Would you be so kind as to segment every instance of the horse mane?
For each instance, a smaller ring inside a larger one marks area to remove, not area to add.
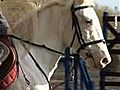
[[[5,4],[1,7],[6,7],[8,8],[4,8],[6,9],[3,8],[3,11],[5,10],[6,13],[5,14],[9,23],[11,28],[13,32],[13,34],[17,35],[28,40],[31,40],[33,35],[32,36],[33,32],[33,28],[35,27],[34,25],[36,24],[33,24],[33,22],[36,23],[38,22],[34,22],[34,19],[37,18],[38,14],[45,10],[46,9],[51,7],[57,5],[68,8],[69,10],[72,4],[73,4],[74,0],[23,0],[19,1],[15,0],[9,0],[11,1],[5,0],[3,4]],[[18,13],[13,15],[9,14],[14,12],[10,9],[13,9],[14,10],[15,8],[17,12]],[[13,2],[11,4],[7,3],[9,2]],[[17,10],[14,6],[19,6],[17,7]],[[30,8],[26,8],[26,4],[28,7]],[[77,1],[80,2],[81,2],[81,0]],[[20,8],[18,8],[18,7],[22,7]],[[8,5],[8,7],[6,6]]]
[[[46,9],[51,7],[54,6],[59,5],[57,6],[66,7],[67,5],[67,8],[71,8],[70,7],[72,3],[70,2],[65,2],[69,4],[62,3],[64,2],[59,2],[56,0],[53,1],[55,2],[51,2],[49,1],[45,3],[46,2],[42,2],[42,5],[38,5],[37,9],[36,6],[32,8],[34,8],[34,9],[30,11],[30,12],[26,14],[21,18],[15,22],[14,26],[11,27],[13,27],[12,30],[13,28],[13,33],[18,36],[27,40],[31,40],[33,35],[34,31],[33,31],[35,26],[34,25],[38,23],[38,22],[37,18],[40,13]]]

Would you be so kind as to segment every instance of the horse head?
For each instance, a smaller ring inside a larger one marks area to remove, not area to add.
[[[93,8],[94,7],[88,7],[90,8],[85,8],[79,12],[78,13],[78,17],[80,18],[80,22],[81,28],[82,29],[84,38],[86,42],[94,41],[102,39],[100,40],[104,40],[103,33],[102,35],[102,30],[100,24],[100,23],[96,14]],[[101,43],[94,44],[87,47],[94,60],[94,61],[97,65],[95,66],[99,66],[97,67],[102,66],[104,68],[105,66],[111,62],[111,58],[107,49],[106,43],[104,42],[99,42]],[[82,4],[80,5],[83,6],[90,6],[90,5],[94,6],[94,3],[93,2],[94,0],[84,0]]]

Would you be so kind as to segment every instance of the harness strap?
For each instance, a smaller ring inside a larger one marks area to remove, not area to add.
[[[70,47],[72,47],[76,36],[76,31],[75,31],[71,42]]]
[[[47,76],[43,69],[41,67],[37,62],[34,57],[25,45],[25,44],[22,43],[23,46],[33,61],[37,68],[38,68],[41,73],[42,71],[42,73],[44,76],[49,85],[49,89],[51,90],[51,86]],[[25,77],[25,79],[26,79],[26,78]],[[29,83],[29,82],[28,81],[28,83]]]
[[[20,63],[21,62],[18,62],[22,73],[24,78],[27,85],[30,85],[30,80],[27,78],[25,73]]]
[[[92,7],[93,9],[93,5],[83,6],[77,5],[79,6],[74,7],[74,11],[75,11],[87,8]]]
[[[103,42],[104,44],[105,42],[105,40],[104,39],[93,41],[87,43],[83,43],[85,44],[81,46],[85,46],[83,47],[80,46],[77,50],[76,52],[79,53],[82,48],[83,50],[83,48],[88,46],[91,45]]]
[[[78,19],[75,13],[76,9],[75,11],[74,3],[71,7],[72,17],[72,28],[75,28],[75,34],[73,35],[77,35],[77,39],[80,45],[85,45],[84,44],[84,39],[83,39],[80,27]],[[75,36],[74,36],[70,45],[71,45],[71,48],[75,39]],[[83,47],[85,46],[81,46]]]
[[[21,41],[22,42],[35,46],[40,48],[44,48],[44,49],[48,50],[57,54],[64,55],[64,53],[54,49],[48,47],[44,44],[39,44],[41,45],[28,41],[14,35],[8,35],[8,36]]]

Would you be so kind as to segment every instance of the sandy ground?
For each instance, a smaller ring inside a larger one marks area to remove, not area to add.
[[[63,84],[64,80],[64,68],[63,63],[60,62],[59,65],[58,69],[55,71],[55,73],[52,78],[51,83],[51,84],[53,88],[52,90],[64,90],[64,82]],[[93,70],[89,69],[88,68],[89,74],[91,78],[95,83],[95,90],[99,90],[99,81],[100,77],[99,74],[99,70],[97,69],[91,69]],[[107,77],[106,80],[108,81],[112,80],[110,81],[120,81],[120,77],[114,78],[116,77]],[[106,87],[106,90],[120,90],[120,87]],[[75,90],[73,88],[73,81],[70,81],[71,85],[71,90]],[[80,86],[80,84],[77,85]],[[79,88],[78,90],[80,90]]]

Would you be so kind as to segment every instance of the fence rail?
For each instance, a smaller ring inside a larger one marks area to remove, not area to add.
[[[110,54],[114,54],[119,55],[120,53],[120,49],[113,49],[113,48],[116,44],[120,44],[120,33],[109,23],[111,22],[115,22],[115,16],[110,16],[108,12],[104,12],[103,19],[103,34],[107,44]],[[120,72],[111,72],[106,69],[101,69],[100,74],[100,90],[106,90],[105,87],[108,86],[115,86],[120,87],[120,81],[113,81],[115,80],[111,81],[106,81],[106,77],[110,77],[108,76],[114,77],[118,77],[116,78],[120,77]],[[109,31],[113,34],[115,38],[111,39],[108,38],[108,33]],[[120,22],[120,16],[117,16],[117,21]]]

